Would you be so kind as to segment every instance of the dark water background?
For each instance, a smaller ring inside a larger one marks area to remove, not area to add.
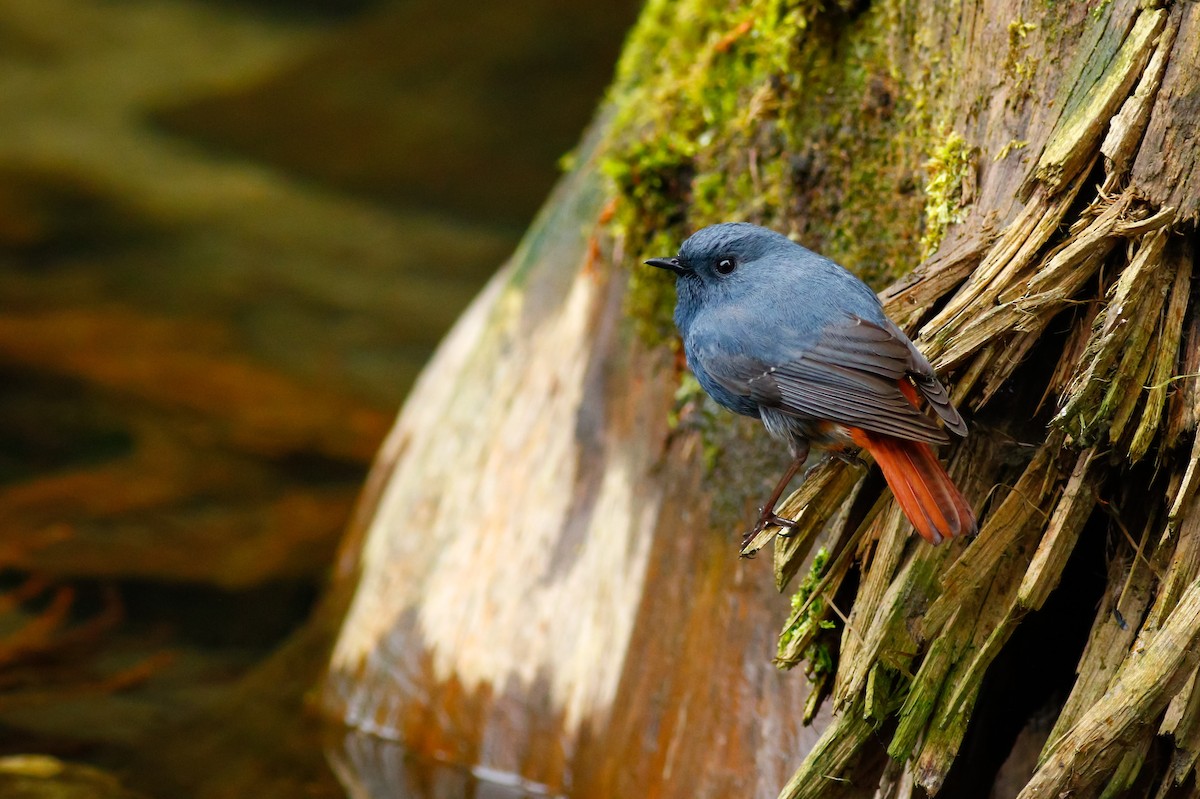
[[[0,521],[0,796],[411,796],[415,797],[518,796],[529,791],[430,763],[411,768],[384,744],[323,739],[303,700],[320,669],[334,619],[314,613],[367,466],[409,385],[447,327],[509,252],[557,176],[556,160],[571,148],[595,108],[637,6],[633,0],[468,0],[0,0]],[[326,750],[344,778],[340,783],[326,764]]]

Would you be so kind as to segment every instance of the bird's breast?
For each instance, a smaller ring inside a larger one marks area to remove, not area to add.
[[[702,351],[689,347],[685,341],[685,352],[689,367],[706,393],[723,407],[738,414],[756,418],[760,418],[760,410],[758,404],[749,398],[731,391],[714,379],[705,366],[705,359]]]

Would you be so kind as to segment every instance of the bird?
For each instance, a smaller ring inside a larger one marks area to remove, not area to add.
[[[812,447],[849,460],[865,449],[879,467],[897,503],[920,536],[932,544],[976,532],[977,522],[971,506],[937,459],[931,446],[949,443],[947,430],[965,438],[969,429],[927,359],[885,312],[876,294],[856,276],[832,260],[804,247],[779,233],[747,222],[708,225],[686,238],[675,257],[651,258],[644,263],[674,273],[676,289],[675,324],[682,338],[687,364],[706,393],[727,410],[761,420],[768,434],[787,445],[793,459],[742,545],[770,525],[791,529],[797,522],[777,515],[775,507],[784,489],[804,465]],[[922,404],[932,409],[936,419],[921,409]]]

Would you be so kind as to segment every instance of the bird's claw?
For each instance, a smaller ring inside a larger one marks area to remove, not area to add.
[[[795,520],[785,518],[773,513],[771,513],[757,524],[755,534],[756,535],[768,526],[776,526],[782,529],[776,534],[785,537],[792,535],[793,531],[798,522]]]
[[[776,526],[782,528],[776,535],[788,538],[792,533],[792,528],[796,527],[797,521],[782,517],[773,512],[762,514],[754,527],[743,536],[741,548],[745,549],[762,531],[771,526]],[[747,557],[753,557],[752,553]]]
[[[864,470],[868,468],[867,462],[855,452],[844,450],[831,450],[829,453],[831,457],[853,467]]]

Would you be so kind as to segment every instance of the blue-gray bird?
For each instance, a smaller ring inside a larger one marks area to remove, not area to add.
[[[949,430],[964,437],[968,428],[929,363],[897,325],[886,317],[875,292],[844,268],[773,231],[746,222],[707,226],[684,241],[677,257],[651,259],[645,263],[675,272],[677,297],[674,319],[683,340],[688,365],[706,392],[729,411],[761,419],[769,434],[787,444],[794,460],[768,500],[748,540],[768,525],[793,526],[795,522],[777,516],[774,508],[786,486],[804,464],[812,445],[843,456],[855,446],[867,450],[879,466],[899,505],[920,534],[931,543],[976,531],[976,520],[970,506],[939,463],[930,446],[950,441],[942,426],[918,406],[922,397]]]

